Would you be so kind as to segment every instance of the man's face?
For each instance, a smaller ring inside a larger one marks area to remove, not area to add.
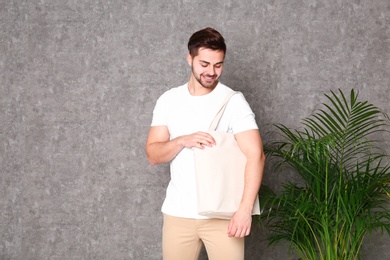
[[[214,88],[218,82],[218,80],[222,73],[223,67],[224,56],[224,52],[222,51],[200,48],[198,51],[198,55],[192,58],[189,54],[188,57],[188,62],[190,66],[191,64],[192,70],[192,75],[197,81],[200,85],[206,88]]]

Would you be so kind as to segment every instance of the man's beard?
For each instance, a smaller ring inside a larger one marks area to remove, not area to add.
[[[195,78],[198,82],[201,85],[205,88],[210,89],[208,88],[213,88],[216,84],[218,80],[218,75],[216,75],[212,76],[213,80],[212,83],[208,84],[206,82],[202,82],[202,77],[209,77],[209,75],[202,76],[204,75],[202,74],[201,73],[199,77],[195,74],[193,70],[192,71],[192,72]]]

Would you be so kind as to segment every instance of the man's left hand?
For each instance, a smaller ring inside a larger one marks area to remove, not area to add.
[[[234,237],[238,238],[247,236],[250,234],[251,228],[252,219],[252,215],[250,211],[238,210],[233,216],[231,220],[230,221],[228,228],[228,232],[227,232],[229,237]]]

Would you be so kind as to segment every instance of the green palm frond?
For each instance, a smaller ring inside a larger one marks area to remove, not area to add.
[[[289,241],[291,249],[303,259],[359,259],[359,253],[365,234],[374,230],[386,231],[390,235],[390,210],[387,206],[390,199],[390,166],[388,162],[389,157],[380,150],[374,136],[380,132],[388,131],[390,118],[378,108],[366,101],[360,101],[356,92],[352,90],[348,99],[340,89],[338,95],[332,91],[330,95],[325,95],[329,102],[323,104],[323,108],[317,110],[309,117],[302,121],[303,129],[290,129],[282,124],[274,125],[282,140],[266,144],[264,149],[267,157],[277,170],[282,172],[287,167],[292,169],[302,177],[302,183],[289,183],[283,185],[281,194],[277,194],[263,185],[259,193],[263,211],[259,220],[267,222],[271,232],[269,239],[271,245],[285,239]]]

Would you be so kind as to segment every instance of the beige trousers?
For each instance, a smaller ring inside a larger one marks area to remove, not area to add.
[[[217,219],[191,219],[174,217],[164,214],[163,235],[163,260],[197,260],[201,250],[202,244],[204,244],[206,249],[209,260],[244,260],[244,238],[232,238],[227,235],[229,220]]]

